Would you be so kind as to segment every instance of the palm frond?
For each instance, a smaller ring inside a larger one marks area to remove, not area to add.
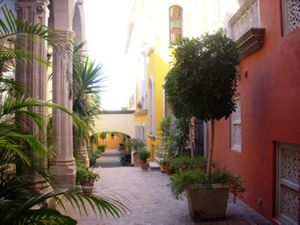
[[[70,217],[63,215],[59,212],[56,210],[45,207],[42,207],[44,208],[34,210],[30,210],[23,214],[18,220],[15,224],[20,225],[48,225],[52,224],[59,225],[76,225],[77,223],[78,222]]]
[[[87,214],[91,209],[95,214],[106,215],[110,215],[114,217],[119,217],[130,211],[128,207],[119,201],[109,198],[91,195],[87,195],[83,193],[70,190],[56,190],[41,194],[33,191],[31,183],[27,183],[22,180],[16,180],[8,184],[0,189],[0,208],[2,209],[0,212],[0,224],[12,224],[19,221],[28,221],[29,218],[34,219],[42,218],[38,216],[39,212],[44,216],[48,209],[45,203],[48,200],[53,199],[66,210],[65,205],[68,201],[71,207],[79,211],[80,214],[84,213]],[[42,211],[32,211],[32,207],[39,206]]]
[[[31,63],[32,60],[34,60],[38,62],[39,63],[44,64],[48,66],[50,66],[49,62],[46,62],[48,61],[42,59],[34,54],[28,51],[22,49],[4,48],[0,50],[0,65],[5,65],[6,62],[15,60],[17,61]]]

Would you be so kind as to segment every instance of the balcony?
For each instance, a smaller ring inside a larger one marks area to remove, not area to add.
[[[260,26],[259,9],[259,0],[246,0],[241,6],[240,8],[233,16],[229,21],[229,36],[237,43],[240,55],[240,60],[255,52],[262,48],[264,40],[265,29]]]

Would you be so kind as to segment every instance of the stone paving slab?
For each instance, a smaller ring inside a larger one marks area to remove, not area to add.
[[[96,189],[95,194],[100,193],[112,197],[117,198],[131,208],[131,212],[121,218],[117,219],[110,217],[95,216],[92,212],[89,216],[80,216],[74,212],[72,214],[78,221],[78,225],[194,225],[198,224],[209,225],[269,225],[270,223],[263,218],[256,214],[250,209],[245,207],[244,203],[238,202],[237,205],[230,203],[228,209],[228,218],[224,221],[196,223],[192,222],[188,214],[187,202],[185,198],[178,200],[174,198],[168,186],[169,180],[168,176],[157,171],[143,172],[139,167],[118,167],[114,168],[100,168],[94,169],[100,172],[101,180],[96,183]]]

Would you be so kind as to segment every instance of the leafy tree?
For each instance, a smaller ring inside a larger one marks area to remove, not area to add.
[[[211,35],[206,34],[199,38],[188,39],[184,38],[178,41],[173,47],[174,65],[166,77],[165,90],[167,95],[167,99],[170,103],[176,116],[194,116],[199,119],[205,121],[211,121],[211,146],[208,155],[207,175],[210,176],[211,172],[211,163],[213,154],[214,142],[214,128],[215,120],[219,120],[223,118],[227,119],[235,109],[235,103],[233,99],[236,90],[237,76],[238,54],[236,44],[230,39],[226,37],[221,29],[216,33]]]

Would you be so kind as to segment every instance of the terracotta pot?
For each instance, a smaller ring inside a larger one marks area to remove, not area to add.
[[[166,171],[167,175],[171,175],[174,174],[175,170],[169,165],[166,165]]]
[[[148,171],[149,167],[149,163],[145,162],[141,162],[141,167],[143,171]]]
[[[133,156],[133,163],[134,167],[138,167],[142,165],[141,164],[139,157],[138,158],[138,153],[134,153]]]
[[[215,220],[224,219],[226,216],[227,205],[228,199],[228,194],[229,190],[228,185],[218,184],[212,184],[212,188],[205,186],[201,186],[196,189],[187,189],[187,195],[189,212],[191,217],[194,222],[202,221]]]
[[[162,173],[166,173],[166,164],[160,164],[160,170]]]
[[[93,193],[93,191],[94,183],[88,182],[83,182],[85,183],[81,183],[81,185],[83,193],[88,194],[89,194],[89,195]]]

